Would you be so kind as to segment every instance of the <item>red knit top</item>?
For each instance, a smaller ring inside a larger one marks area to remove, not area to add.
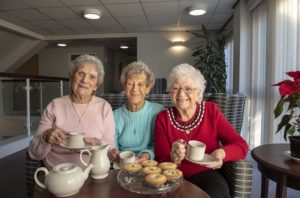
[[[202,102],[196,109],[195,114],[191,119],[185,122],[181,121],[178,111],[175,107],[170,108],[163,111],[158,114],[155,121],[155,139],[154,143],[155,155],[156,160],[160,162],[167,161],[171,161],[170,154],[172,143],[179,139],[183,139],[187,142],[190,140],[198,140],[204,142],[206,145],[206,153],[209,154],[220,147],[220,142],[226,154],[224,161],[233,161],[243,159],[246,155],[248,151],[248,146],[246,142],[238,133],[234,128],[225,118],[220,110],[214,102]],[[206,167],[183,160],[179,166],[179,169],[182,170],[185,177],[189,177],[195,174],[208,170]],[[191,126],[192,128],[188,134],[181,130],[180,126]],[[177,122],[173,122],[175,118]],[[198,124],[194,122],[199,122]]]

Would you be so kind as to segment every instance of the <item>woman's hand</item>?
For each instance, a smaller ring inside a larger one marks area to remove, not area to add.
[[[145,152],[143,153],[141,153],[137,155],[136,162],[139,163],[145,160],[151,159],[150,158],[150,154]]]
[[[110,162],[114,162],[117,161],[118,163],[119,159],[119,155],[120,153],[116,148],[112,148],[114,149],[111,149],[108,151],[108,155]]]
[[[217,149],[210,154],[216,161],[206,166],[208,168],[214,169],[218,169],[222,167],[223,163],[223,159],[225,158],[226,154],[224,150],[225,149]]]
[[[175,141],[172,145],[170,156],[172,161],[177,164],[180,164],[181,162],[185,157],[186,152],[186,148],[185,141],[182,139],[178,139],[180,140]]]
[[[85,138],[85,143],[89,145],[96,146],[97,145],[101,145],[101,140],[97,138]]]
[[[64,130],[57,128],[51,128],[49,129],[48,129],[42,133],[41,137],[44,142],[54,145],[56,144],[60,144],[66,140],[67,138],[67,134]]]

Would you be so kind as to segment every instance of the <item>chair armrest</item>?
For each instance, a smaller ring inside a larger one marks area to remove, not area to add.
[[[27,197],[29,198],[33,197],[35,191],[34,187],[35,185],[34,174],[37,169],[38,168],[42,166],[43,166],[43,162],[38,160],[31,159],[27,151],[26,156],[26,181],[27,193]]]
[[[235,198],[244,198],[249,197],[251,196],[252,184],[252,174],[253,168],[251,162],[250,162],[246,160],[238,160],[240,161],[229,162],[225,162],[222,167],[222,172],[229,185],[231,196]]]

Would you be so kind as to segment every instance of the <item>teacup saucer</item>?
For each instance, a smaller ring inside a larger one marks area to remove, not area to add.
[[[83,149],[87,149],[91,147],[91,145],[87,145],[87,144],[83,147],[72,147],[68,146],[65,142],[63,142],[59,145],[62,147],[69,149],[76,149],[80,150]]]
[[[295,161],[300,163],[300,158],[292,157],[291,154],[290,150],[285,151],[283,153],[289,158],[294,160]]]
[[[214,163],[216,161],[211,155],[207,154],[205,154],[203,159],[199,161],[195,161],[190,159],[187,157],[185,159],[193,163],[201,165],[208,165]]]

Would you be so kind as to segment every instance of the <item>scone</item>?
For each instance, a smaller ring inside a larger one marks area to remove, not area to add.
[[[166,176],[167,180],[170,182],[174,182],[181,178],[183,174],[182,171],[181,171],[177,169],[167,169],[169,170],[165,170],[161,173]]]
[[[123,167],[124,170],[130,173],[135,173],[139,172],[142,168],[142,166],[138,163],[127,163],[129,164],[125,164]]]
[[[178,166],[174,163],[170,162],[163,162],[158,165],[162,170],[176,169],[177,167]]]
[[[145,177],[145,182],[150,186],[154,187],[158,187],[167,182],[167,179],[165,175],[159,174],[150,174]]]
[[[156,166],[147,166],[143,168],[143,171],[146,175],[151,174],[157,174],[161,173],[162,170],[160,170],[162,169]]]
[[[141,162],[141,165],[144,167],[151,166],[155,166],[159,163],[157,161],[153,160],[145,160]]]

